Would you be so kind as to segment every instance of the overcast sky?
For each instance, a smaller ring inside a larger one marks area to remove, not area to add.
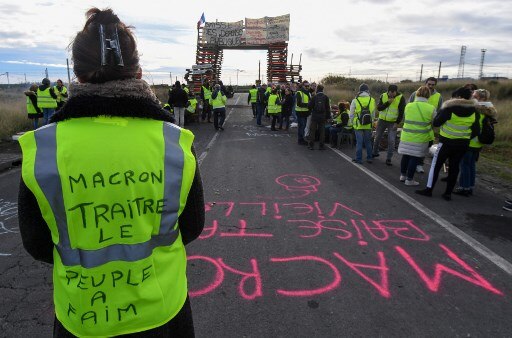
[[[171,74],[181,79],[185,72],[194,63],[197,39],[196,25],[203,11],[207,21],[237,21],[249,18],[290,14],[289,62],[293,52],[293,63],[298,63],[300,53],[304,78],[317,81],[330,73],[363,78],[368,77],[395,82],[405,79],[418,80],[423,63],[423,78],[438,75],[439,62],[442,62],[441,75],[457,76],[462,44],[467,47],[464,76],[477,78],[480,70],[481,49],[486,49],[483,75],[512,77],[512,7],[508,0],[421,0],[363,0],[309,1],[285,0],[256,2],[236,1],[137,1],[83,1],[73,0],[51,1],[24,1],[0,0],[0,83],[7,83],[6,71],[12,84],[28,81],[41,81],[47,67],[51,81],[61,78],[67,82],[66,58],[71,58],[67,48],[77,31],[83,28],[86,10],[91,7],[112,8],[125,23],[134,26],[145,79],[151,84],[169,83]],[[266,51],[225,50],[222,77],[225,83],[236,84],[238,74],[239,84],[251,83],[258,77],[258,60],[262,62],[262,73],[266,72]]]

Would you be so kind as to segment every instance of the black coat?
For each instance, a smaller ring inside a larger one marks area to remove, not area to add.
[[[188,96],[185,90],[180,87],[174,87],[169,93],[169,95],[168,104],[173,107],[186,107],[186,105],[188,101]]]

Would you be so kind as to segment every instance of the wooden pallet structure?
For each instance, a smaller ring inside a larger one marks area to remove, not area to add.
[[[285,41],[281,41],[269,43],[248,43],[242,39],[236,44],[209,43],[206,38],[205,27],[198,27],[197,32],[197,43],[195,64],[190,69],[186,69],[185,79],[190,89],[196,93],[200,92],[203,81],[207,79],[212,83],[221,80],[223,55],[225,49],[250,50],[267,50],[267,81],[273,83],[295,82],[303,80],[300,74],[302,68],[301,63],[294,65],[292,63],[288,64],[288,43]],[[241,25],[237,28],[241,31],[246,30],[245,26]],[[293,53],[291,59],[293,62]]]

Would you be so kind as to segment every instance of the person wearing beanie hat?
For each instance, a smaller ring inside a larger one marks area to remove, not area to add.
[[[173,107],[174,111],[175,119],[177,125],[183,128],[185,121],[185,108],[188,102],[188,95],[181,85],[180,81],[176,81],[174,87],[169,91],[169,95],[168,104]]]
[[[359,93],[365,92],[370,93],[369,87],[366,83],[362,83],[359,87]]]
[[[452,93],[452,99],[445,102],[433,121],[433,127],[440,127],[440,132],[438,148],[433,158],[428,177],[426,188],[422,190],[417,190],[416,193],[425,196],[431,196],[440,170],[445,162],[449,160],[449,165],[446,189],[442,196],[447,201],[451,200],[451,195],[456,183],[459,172],[459,166],[462,159],[469,147],[470,140],[480,134],[479,115],[476,109],[474,100],[471,100],[471,89],[460,87]]]
[[[48,124],[50,119],[53,115],[57,106],[57,96],[54,91],[54,90],[51,86],[51,81],[47,78],[42,78],[42,84],[38,87],[37,92],[37,106],[42,110],[43,116],[44,124]]]
[[[387,152],[386,165],[391,166],[392,164],[391,159],[394,152],[398,125],[401,121],[403,117],[406,103],[402,93],[399,93],[397,85],[391,84],[386,92],[381,95],[376,109],[379,111],[379,117],[376,129],[376,132],[373,150],[373,157],[379,157],[379,146],[385,130],[387,129],[388,138],[387,147]]]

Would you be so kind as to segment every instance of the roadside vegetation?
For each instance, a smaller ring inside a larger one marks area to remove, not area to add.
[[[492,80],[488,81],[472,81],[480,88],[485,88],[491,92],[491,99],[498,112],[498,123],[496,127],[496,139],[493,145],[484,147],[478,166],[479,173],[485,173],[485,177],[497,178],[509,187],[512,187],[512,80]],[[12,135],[31,129],[33,123],[27,118],[26,107],[26,98],[23,92],[28,86],[17,85],[10,88],[0,87],[0,141],[10,140]],[[369,85],[372,96],[377,99],[387,88],[388,84],[384,82],[371,80],[364,80],[339,76],[327,76],[322,81],[325,85],[325,92],[331,99],[333,104],[342,101],[351,101],[356,94],[360,84],[364,82]],[[452,91],[468,82],[450,81],[446,82],[439,82],[436,88],[442,95],[445,100],[449,99]],[[407,99],[422,83],[409,81],[406,80],[399,84],[399,89]],[[168,86],[160,85],[152,87],[162,104],[166,102],[168,97]]]

